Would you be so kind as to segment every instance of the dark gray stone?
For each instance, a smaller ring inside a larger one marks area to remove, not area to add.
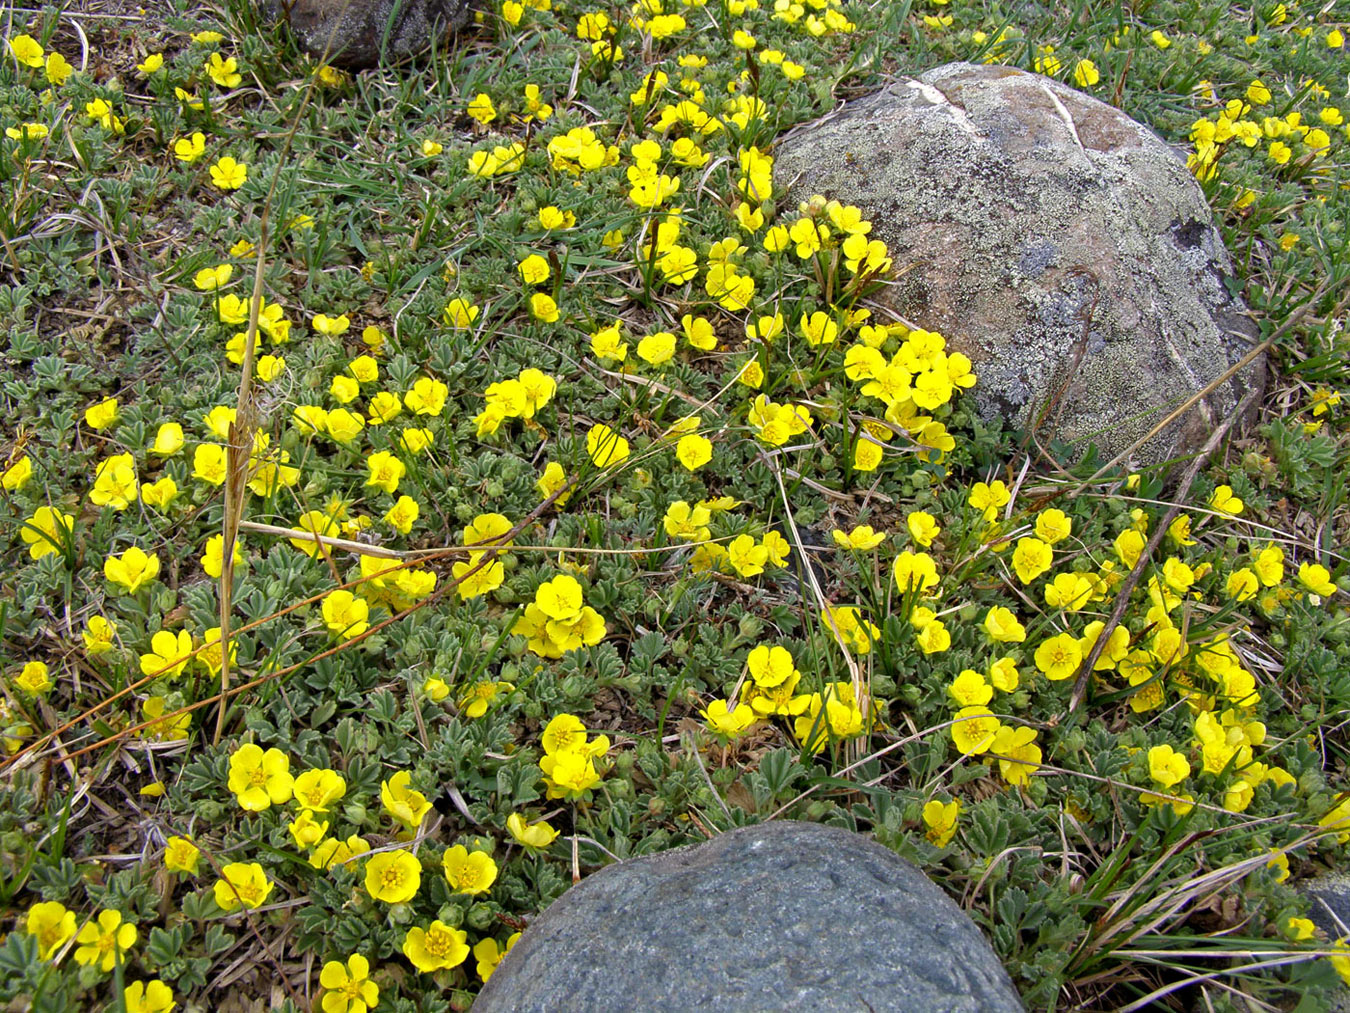
[[[574,886],[529,926],[475,1001],[474,1013],[528,1013],[713,1010],[722,1013],[788,1010],[927,1013],[1008,1013],[1024,1009],[1006,972],[974,923],[916,868],[871,839],[836,828],[797,822],[777,822],[730,831],[706,843],[611,865]]]
[[[471,0],[292,0],[259,0],[262,11],[267,18],[285,20],[301,49],[317,57],[329,54],[329,62],[338,67],[360,68],[415,55],[428,49],[434,43],[465,26],[471,14]]]
[[[895,259],[896,277],[875,299],[915,326],[942,332],[951,349],[970,356],[979,380],[972,393],[981,415],[1025,427],[1053,403],[1040,431],[1085,449],[1090,440],[1111,457],[1123,451],[1192,395],[1216,379],[1256,344],[1258,330],[1224,284],[1232,268],[1203,194],[1176,150],[1119,111],[1052,79],[1008,67],[955,63],[898,82],[784,136],[775,149],[775,189],[788,189],[787,208],[818,194],[860,207]],[[1134,456],[1139,465],[1171,460],[1198,448],[1246,393],[1264,384],[1264,365],[1256,362],[1206,398]]]
[[[1333,941],[1350,936],[1350,876],[1336,870],[1326,870],[1314,876],[1300,881],[1296,884],[1298,889],[1309,897],[1311,904],[1308,916],[1320,930],[1326,933],[1327,941]],[[1350,1013],[1350,989],[1340,985],[1330,997],[1329,1013]]]

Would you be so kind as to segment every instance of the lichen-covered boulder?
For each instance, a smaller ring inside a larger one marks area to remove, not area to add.
[[[361,68],[418,54],[465,25],[471,15],[470,0],[292,0],[260,0],[265,16],[286,21],[299,46],[317,58],[329,54],[329,62],[338,67]]]
[[[868,838],[841,829],[796,822],[775,822],[728,832],[706,843],[611,865],[574,886],[529,926],[475,1001],[474,1013],[529,1013],[714,1010],[723,1013],[775,1010],[930,1013],[1011,1013],[1024,1009],[1003,967],[972,920],[916,868]]]
[[[1252,349],[1258,332],[1226,285],[1231,266],[1205,199],[1178,152],[1118,110],[1049,78],[1006,67],[955,63],[898,81],[784,137],[775,151],[775,189],[788,189],[787,208],[818,193],[861,208],[891,252],[898,275],[878,300],[914,325],[945,334],[950,347],[971,357],[979,379],[973,393],[980,413],[1023,428],[1046,412],[1038,434],[1072,443],[1080,453],[1092,442],[1107,456],[1120,453]],[[1265,364],[1256,362],[1222,386],[1135,456],[1137,464],[1157,464],[1196,449],[1248,391],[1262,387]]]

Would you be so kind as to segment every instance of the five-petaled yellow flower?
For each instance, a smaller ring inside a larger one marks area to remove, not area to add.
[[[219,190],[235,190],[243,186],[247,179],[247,165],[238,162],[232,157],[227,155],[222,157],[210,167],[210,175],[213,183]]]
[[[365,888],[372,898],[391,904],[402,903],[412,899],[416,894],[420,885],[421,863],[411,851],[401,850],[377,853],[367,861],[365,876]]]
[[[378,1004],[379,990],[377,984],[369,980],[369,961],[362,954],[351,954],[345,965],[339,961],[330,961],[325,964],[320,975],[320,984],[325,990],[321,1000],[323,1013],[366,1013]]]
[[[104,910],[99,913],[96,920],[91,920],[81,928],[76,940],[79,945],[74,954],[76,961],[83,965],[95,965],[105,973],[112,971],[115,965],[123,960],[125,952],[134,945],[138,937],[138,931],[136,925],[124,922],[121,912],[117,910]]]

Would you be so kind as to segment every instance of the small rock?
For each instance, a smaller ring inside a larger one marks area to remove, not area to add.
[[[727,832],[706,843],[611,865],[573,887],[532,923],[494,974],[474,1004],[475,1013],[717,1010],[722,1013],[776,1010],[931,1013],[1010,1013],[1025,1008],[993,951],[971,919],[916,868],[873,840],[841,829],[800,822],[774,822]]]
[[[774,180],[790,210],[815,193],[860,207],[894,259],[896,278],[875,299],[897,315],[948,338],[949,349],[969,355],[979,379],[972,393],[981,415],[1025,428],[1051,406],[1039,430],[1043,442],[1053,435],[1083,451],[1091,441],[1108,457],[1124,450],[1254,347],[1258,331],[1225,286],[1232,269],[1203,194],[1176,150],[1123,113],[1052,79],[1007,67],[954,63],[904,79],[786,135],[775,149]],[[1195,451],[1248,391],[1262,387],[1265,366],[1254,362],[1135,454],[1137,464],[1155,464]]]
[[[1308,917],[1326,934],[1328,942],[1350,937],[1350,876],[1335,870],[1326,870],[1310,878],[1299,881],[1297,885],[1300,891],[1309,897],[1311,904]],[[1350,988],[1339,986],[1331,996],[1329,1009],[1330,1013],[1350,1013]]]
[[[299,46],[305,51],[321,59],[327,51],[331,65],[353,69],[372,66],[380,62],[416,55],[466,24],[471,14],[470,0],[293,0],[260,0],[264,17],[286,20]]]

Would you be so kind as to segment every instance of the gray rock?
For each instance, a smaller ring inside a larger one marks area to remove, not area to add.
[[[1336,870],[1325,870],[1319,874],[1299,881],[1297,885],[1300,891],[1308,896],[1312,902],[1308,917],[1333,940],[1350,937],[1350,876]]]
[[[1297,888],[1309,897],[1311,904],[1308,916],[1320,930],[1326,933],[1326,941],[1333,941],[1350,936],[1350,876],[1335,870],[1325,870],[1320,873],[1297,883]],[[1350,989],[1342,985],[1337,987],[1329,998],[1329,1013],[1350,1013]]]
[[[1043,442],[1053,435],[1084,450],[1090,440],[1113,457],[1252,349],[1258,331],[1224,286],[1231,267],[1204,196],[1177,152],[1122,112],[1048,78],[1007,67],[955,63],[898,82],[784,136],[775,151],[775,185],[787,189],[789,208],[817,193],[861,207],[894,258],[897,277],[876,300],[915,325],[939,331],[974,363],[979,380],[972,393],[981,415],[1024,427],[1053,404],[1039,431]],[[1264,363],[1253,363],[1135,455],[1139,464],[1156,464],[1196,449],[1248,391],[1264,385]]]
[[[286,20],[300,48],[321,59],[328,52],[330,63],[338,67],[363,68],[380,62],[416,55],[466,24],[471,14],[470,0],[292,0],[259,0],[265,17]]]
[[[975,924],[921,872],[875,841],[840,829],[795,822],[776,822],[727,832],[706,843],[611,865],[574,886],[530,925],[475,1001],[475,1013],[653,1011],[904,1011],[908,1013],[997,1013],[1024,1009],[1010,979]]]

